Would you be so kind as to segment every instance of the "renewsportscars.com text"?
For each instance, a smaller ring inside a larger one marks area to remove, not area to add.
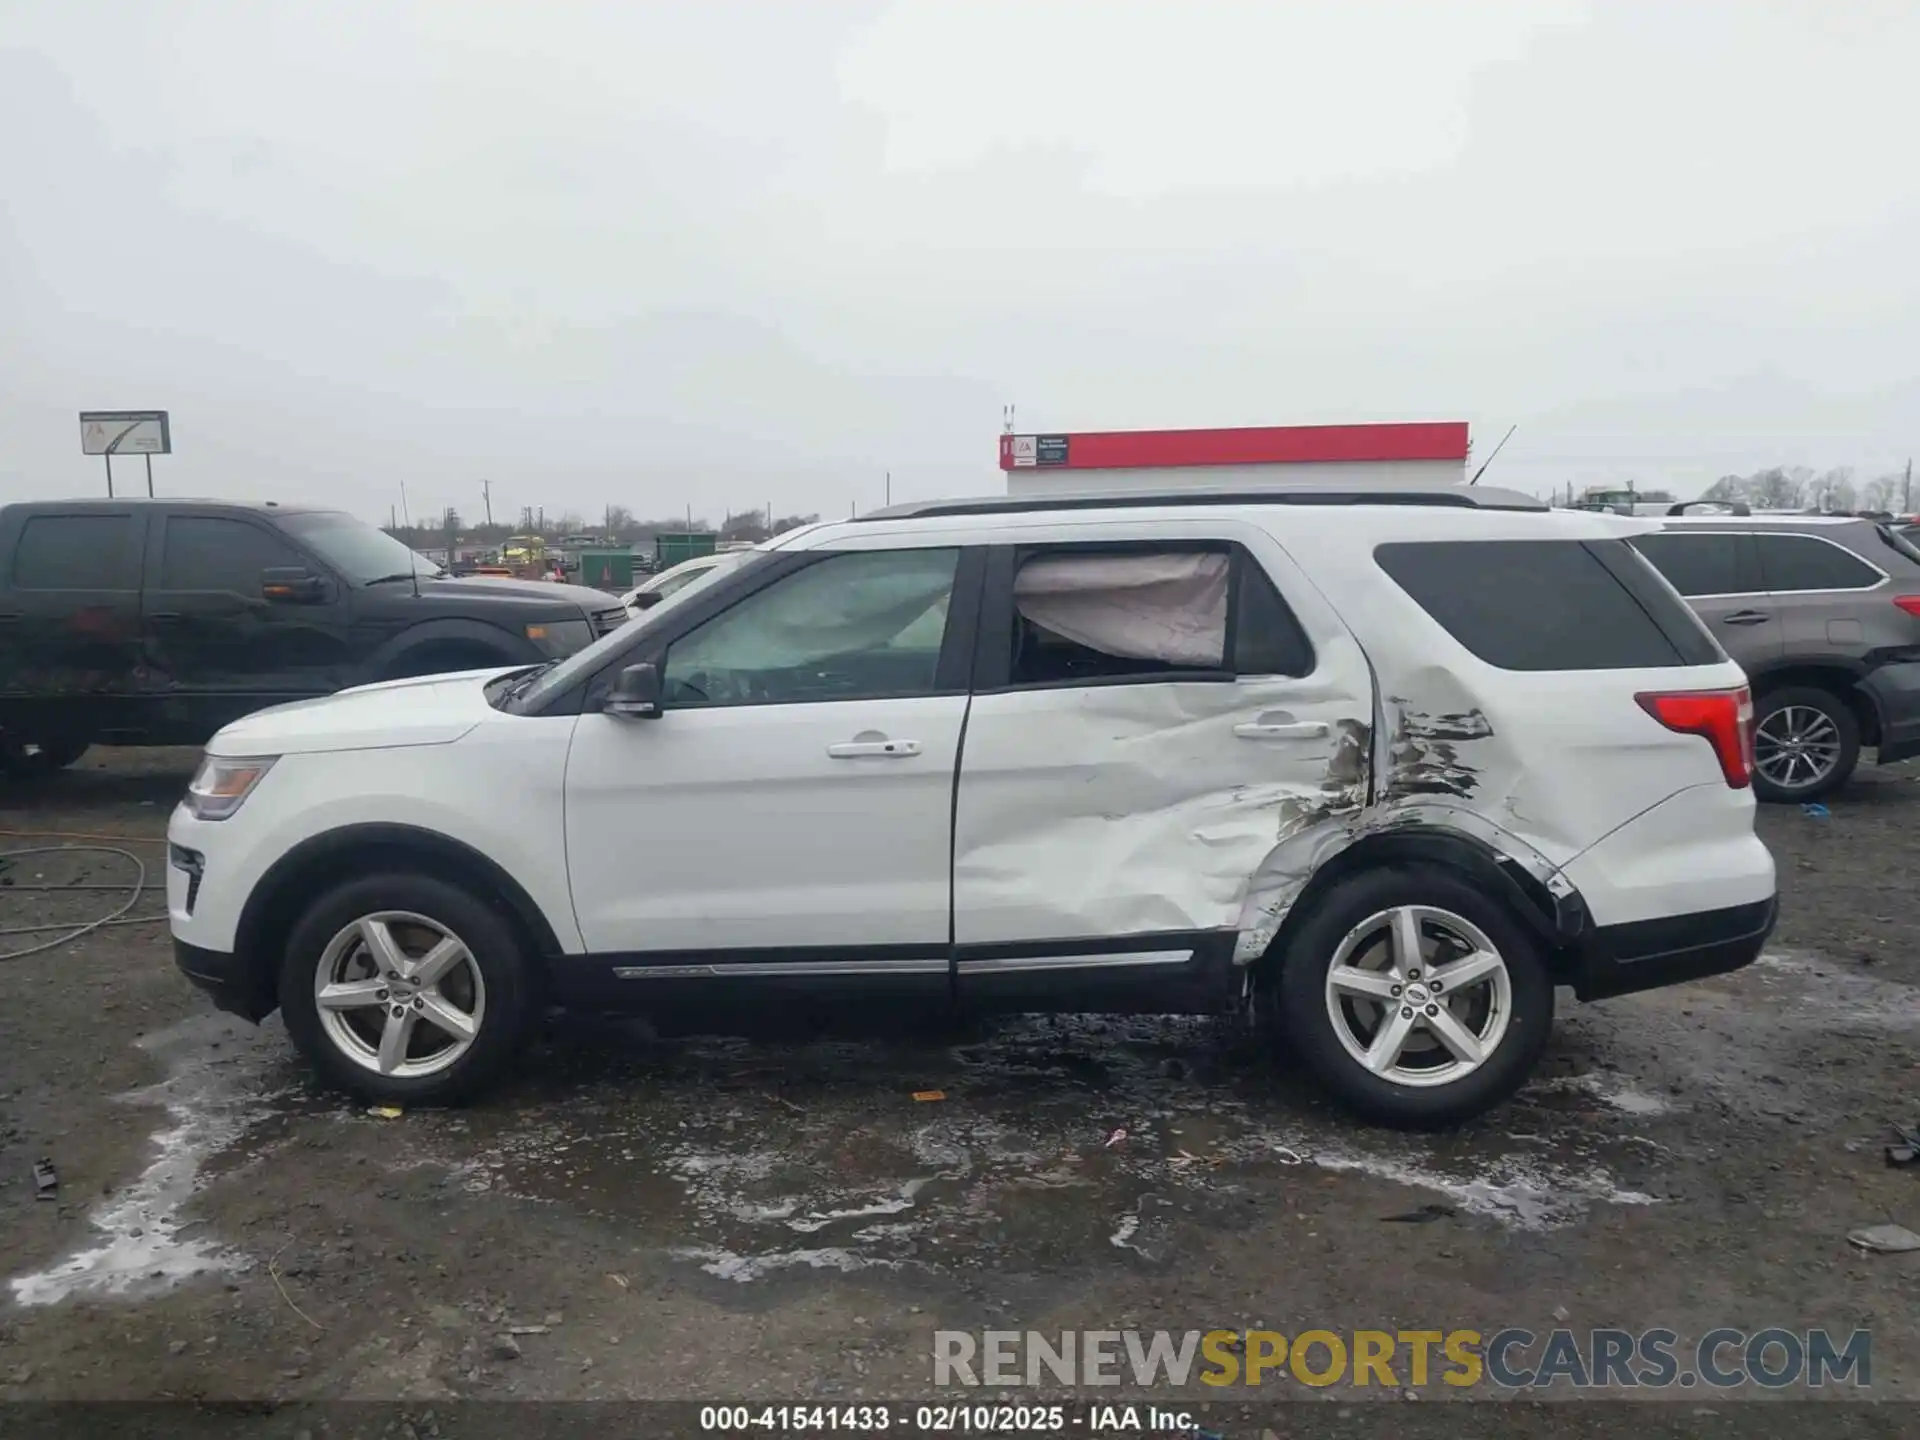
[[[1602,1388],[1868,1387],[1872,1382],[1871,1332],[1856,1329],[1840,1339],[1824,1329],[1775,1329],[1714,1329],[1689,1342],[1671,1329],[1556,1329],[1540,1335],[1526,1329],[1372,1330],[1234,1331],[935,1331],[932,1376],[937,1386],[1013,1386],[1256,1387],[1269,1384],[1403,1388],[1438,1384],[1462,1389],[1490,1384],[1511,1389]]]

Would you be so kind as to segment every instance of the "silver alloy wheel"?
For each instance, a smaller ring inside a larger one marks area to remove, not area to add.
[[[323,950],[315,971],[314,996],[323,1031],[341,1053],[362,1067],[393,1078],[417,1078],[444,1072],[471,1048],[485,1019],[485,982],[468,946],[445,925],[415,912],[385,911],[361,917],[341,929]]]
[[[1839,729],[1831,717],[1813,706],[1787,705],[1766,715],[1754,731],[1755,767],[1769,780],[1786,790],[1806,789],[1827,778],[1837,766],[1843,749]]]
[[[1502,1043],[1512,1016],[1512,983],[1505,961],[1487,935],[1460,915],[1433,907],[1401,906],[1376,913],[1352,929],[1337,947],[1325,983],[1326,1006],[1337,1036],[1350,1056],[1372,1073],[1397,1085],[1420,1088],[1451,1084],[1478,1070]]]

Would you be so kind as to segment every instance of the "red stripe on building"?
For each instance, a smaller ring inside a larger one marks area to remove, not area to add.
[[[1065,444],[1065,460],[1042,461],[1041,468],[1123,468],[1393,461],[1466,461],[1470,432],[1466,421],[1319,426],[1077,433],[1040,437]],[[1000,439],[1000,465],[1003,470],[1015,469],[1014,441],[1033,437],[1003,435]]]

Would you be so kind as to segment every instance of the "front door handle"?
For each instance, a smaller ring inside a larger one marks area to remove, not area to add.
[[[836,759],[871,758],[906,758],[919,755],[922,748],[919,742],[911,740],[878,739],[874,740],[859,740],[832,744],[827,747],[828,757]]]
[[[1236,737],[1251,740],[1320,738],[1329,734],[1329,726],[1324,722],[1308,722],[1286,723],[1242,723],[1234,726],[1233,733]]]
[[[1744,610],[1731,613],[1722,617],[1723,623],[1731,625],[1754,625],[1767,622],[1771,618],[1768,613],[1755,610]]]
[[[180,621],[183,617],[182,612],[148,612],[146,618],[153,623],[162,625],[174,623]]]

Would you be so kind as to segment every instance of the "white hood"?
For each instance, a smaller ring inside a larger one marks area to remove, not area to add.
[[[486,680],[517,667],[495,668],[395,680],[349,689],[327,697],[276,706],[253,713],[219,731],[207,745],[208,754],[230,757],[294,754],[447,744],[459,739],[492,712],[483,693]]]

